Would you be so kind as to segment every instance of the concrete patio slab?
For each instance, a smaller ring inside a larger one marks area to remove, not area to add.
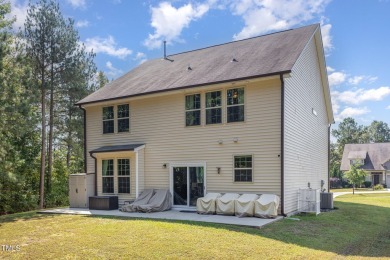
[[[82,215],[111,216],[115,216],[133,218],[159,219],[172,220],[177,220],[192,221],[213,223],[226,224],[245,226],[256,227],[260,227],[282,219],[284,218],[280,216],[274,219],[265,219],[250,217],[241,218],[234,216],[212,215],[201,215],[196,213],[190,212],[182,212],[178,209],[173,209],[168,211],[151,213],[134,213],[122,212],[118,210],[92,210],[81,208],[59,208],[53,209],[42,210],[37,213],[52,214],[69,214]]]

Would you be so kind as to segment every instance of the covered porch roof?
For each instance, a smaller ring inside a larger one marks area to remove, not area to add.
[[[142,144],[138,143],[136,144],[117,145],[111,146],[105,146],[92,150],[89,152],[90,154],[99,153],[115,152],[124,151],[137,151],[137,150],[142,148],[145,144]]]

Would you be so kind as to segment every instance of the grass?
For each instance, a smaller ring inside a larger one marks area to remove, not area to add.
[[[20,245],[20,251],[0,252],[0,258],[30,259],[79,258],[128,259],[132,258],[209,259],[261,258],[274,259],[299,258],[310,259],[329,259],[349,257],[354,258],[375,257],[390,258],[390,194],[376,193],[374,194],[362,194],[339,196],[335,202],[336,210],[318,215],[298,215],[299,222],[287,218],[260,229],[227,225],[176,221],[163,221],[112,217],[60,215],[42,215],[31,212],[0,217],[0,245]]]

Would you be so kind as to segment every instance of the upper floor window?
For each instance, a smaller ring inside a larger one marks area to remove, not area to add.
[[[112,106],[108,106],[110,107],[103,107],[103,134],[110,133],[114,133],[114,107]]]
[[[122,105],[118,105],[117,108],[117,119],[118,133],[121,132],[129,132],[129,106],[128,104],[124,104]]]
[[[350,161],[351,166],[352,165],[357,164],[364,165],[365,161],[364,163],[364,159],[353,159],[351,160]]]
[[[234,181],[237,182],[252,182],[253,178],[252,179],[253,161],[252,155],[244,155],[242,156],[234,156]]]
[[[222,122],[222,108],[221,95],[221,91],[213,91],[215,92],[210,92],[206,93],[206,124],[217,124]]]
[[[201,107],[200,94],[195,94],[191,95],[187,95],[185,99],[186,121],[186,126],[191,126],[200,125],[201,121],[200,119],[201,115]]]
[[[237,122],[244,121],[244,88],[234,88],[236,89],[231,89],[227,90],[227,121],[228,123],[233,122]]]

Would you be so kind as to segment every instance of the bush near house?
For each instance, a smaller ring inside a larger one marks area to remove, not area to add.
[[[374,190],[383,190],[384,188],[384,186],[382,184],[378,184],[374,186]]]

